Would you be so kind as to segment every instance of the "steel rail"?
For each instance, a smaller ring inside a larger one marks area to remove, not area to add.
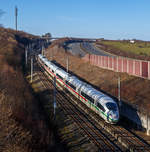
[[[97,127],[96,128],[93,122],[91,125],[91,121],[88,120],[87,117],[85,117],[85,114],[81,113],[80,110],[77,110],[77,107],[74,104],[76,111],[74,110],[71,111],[75,113],[73,115],[69,115],[78,125],[78,127],[79,125],[81,129],[82,128],[92,141],[102,150],[103,150],[104,146],[106,147],[106,146],[107,144],[107,148],[104,149],[107,150],[108,150],[108,149],[112,151],[121,151],[121,150],[116,144],[111,141],[105,136],[101,132]],[[60,91],[57,87],[57,92],[59,92],[59,94],[56,95],[59,95],[59,99],[59,100],[56,101],[60,103],[59,104],[64,108],[62,109],[69,113],[70,109],[69,107],[69,109],[64,106],[66,104],[67,105],[69,101],[70,104],[70,99],[66,98],[68,97],[63,94],[65,93],[60,93],[62,90]],[[85,129],[84,127],[81,122],[84,122],[86,125]],[[52,86],[54,84],[48,79]],[[49,86],[50,88],[50,85],[46,84],[48,88]],[[87,126],[88,128],[89,131],[87,131]],[[78,116],[76,119],[75,116]],[[86,118],[86,120],[82,120],[84,119]],[[62,104],[64,103],[65,101],[65,104]],[[60,94],[62,94],[61,95],[60,97]],[[72,104],[71,107],[73,106]],[[102,149],[100,148],[103,147]],[[63,95],[63,99],[62,97]],[[61,98],[61,102],[60,100]],[[80,111],[80,115],[79,113]],[[83,116],[84,118],[82,118]],[[80,121],[79,119],[80,117]],[[102,143],[103,141],[103,145]],[[43,75],[43,72],[42,73]],[[82,117],[81,116],[82,114]],[[99,141],[101,142],[98,142]]]

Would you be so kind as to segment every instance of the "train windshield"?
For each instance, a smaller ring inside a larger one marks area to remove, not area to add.
[[[106,102],[106,106],[109,110],[116,111],[117,111],[117,107],[116,104],[109,102],[107,104]]]

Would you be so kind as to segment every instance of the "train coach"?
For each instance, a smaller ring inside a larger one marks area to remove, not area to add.
[[[43,67],[51,78],[55,77],[56,79],[56,85],[60,86],[60,85],[65,88],[80,100],[85,104],[91,109],[94,111],[107,122],[112,124],[116,124],[119,120],[119,109],[117,104],[113,99],[99,91],[95,89],[90,85],[78,79],[77,77],[70,74],[65,71],[53,63],[43,56],[44,55],[39,54],[38,56],[38,60],[39,64]]]

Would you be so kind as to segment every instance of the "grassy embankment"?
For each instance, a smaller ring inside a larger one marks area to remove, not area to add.
[[[35,38],[35,37],[26,33],[22,32],[17,32],[10,29],[0,28],[0,151],[17,152],[40,151],[45,151],[51,146],[50,143],[51,134],[44,121],[44,117],[40,111],[37,101],[31,93],[31,90],[29,84],[27,84],[24,78],[22,65],[23,65],[24,52],[24,48],[27,43],[31,42],[31,38]]]
[[[150,58],[150,42],[142,41],[135,41],[135,43],[129,43],[131,42],[126,40],[120,41],[103,40],[96,43],[99,44],[100,44],[102,49],[104,49],[104,50],[117,55],[122,56],[134,58],[138,59],[149,60]]]

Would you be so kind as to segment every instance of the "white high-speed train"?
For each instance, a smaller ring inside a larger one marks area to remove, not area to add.
[[[107,122],[113,124],[117,123],[119,120],[119,109],[117,104],[113,99],[99,91],[95,89],[90,85],[80,80],[75,76],[71,75],[53,63],[43,56],[44,55],[39,54],[38,56],[38,60],[39,64],[43,67],[52,78],[55,77],[56,77],[56,85],[60,85],[63,87],[64,87],[79,99],[91,109],[94,111]]]

